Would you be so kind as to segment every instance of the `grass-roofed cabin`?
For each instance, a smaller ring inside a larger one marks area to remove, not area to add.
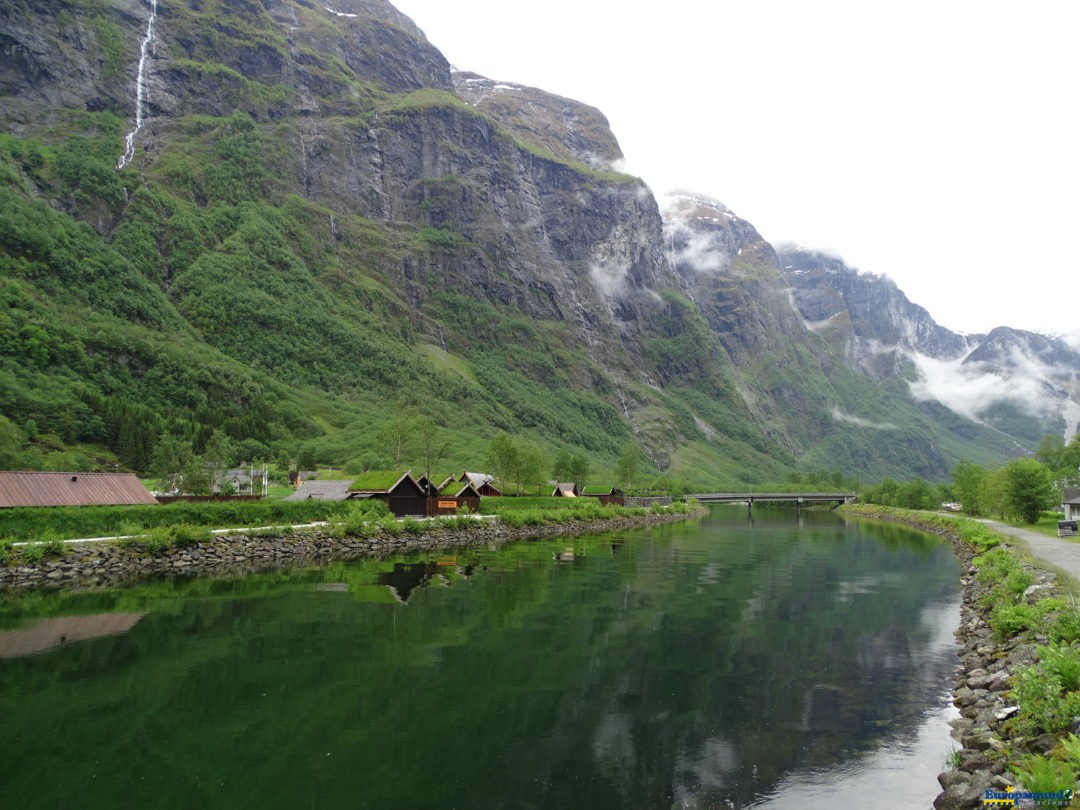
[[[598,499],[603,506],[612,505],[621,506],[625,505],[625,501],[622,491],[610,486],[590,485],[581,488],[580,493],[581,497],[589,497]]]
[[[416,480],[420,487],[426,492],[429,497],[437,497],[445,485],[453,481],[454,475],[431,475],[423,474],[416,478]]]
[[[370,498],[382,500],[386,503],[391,513],[398,517],[409,516],[426,516],[428,496],[426,491],[408,472],[384,471],[370,471],[354,479],[349,489],[350,498]]]
[[[435,514],[445,514],[441,510],[443,502],[448,505],[451,500],[455,503],[454,513],[463,506],[467,506],[470,512],[474,513],[479,510],[481,495],[470,481],[451,481],[444,485],[439,494],[440,511]]]

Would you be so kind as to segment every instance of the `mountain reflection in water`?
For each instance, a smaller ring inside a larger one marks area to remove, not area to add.
[[[897,527],[849,524],[835,514],[757,510],[750,524],[744,509],[720,507],[698,521],[602,536],[325,566],[236,579],[159,582],[142,589],[60,597],[34,613],[146,613],[127,633],[58,648],[45,655],[0,660],[0,711],[7,757],[0,761],[0,805],[25,807],[65,805],[77,794],[81,807],[156,806],[242,808],[658,808],[876,806],[926,808],[938,790],[935,778],[950,744],[944,720],[955,652],[951,634],[958,620],[958,566],[946,545]],[[0,619],[17,621],[17,599]]]

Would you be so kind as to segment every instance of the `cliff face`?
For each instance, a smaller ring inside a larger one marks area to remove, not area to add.
[[[925,309],[910,302],[890,279],[851,269],[838,258],[787,248],[779,255],[792,290],[792,300],[809,328],[843,351],[850,365],[880,381],[898,377],[911,381],[913,393],[922,401],[941,403],[956,413],[995,428],[1030,446],[1047,433],[1070,435],[1076,432],[1080,410],[1078,375],[1080,354],[1059,338],[1003,327],[996,328],[986,335],[959,335],[937,324]]]
[[[556,449],[585,448],[603,463],[634,443],[653,468],[701,480],[738,477],[747,464],[778,480],[794,466],[882,471],[895,459],[900,469],[940,475],[963,444],[942,450],[934,434],[943,428],[919,410],[902,384],[890,402],[874,402],[867,388],[912,373],[897,351],[952,358],[966,340],[945,332],[888,284],[862,279],[816,256],[776,253],[751,226],[714,201],[683,196],[663,217],[644,183],[617,171],[622,152],[603,115],[592,107],[530,88],[452,70],[417,25],[384,1],[338,0],[329,7],[300,0],[47,0],[7,3],[0,10],[0,91],[3,125],[5,288],[30,315],[10,324],[13,384],[30,391],[60,391],[59,374],[81,378],[80,392],[6,398],[4,407],[17,418],[52,424],[74,408],[95,415],[88,428],[64,428],[69,437],[115,446],[124,432],[104,402],[116,395],[155,412],[154,431],[188,431],[199,445],[214,428],[261,445],[260,453],[305,440],[330,460],[385,459],[370,423],[394,422],[404,400],[428,414],[468,413],[479,437],[504,428]],[[52,366],[33,366],[25,335],[49,321],[95,325],[57,339]],[[864,427],[897,422],[904,414],[904,437],[922,450],[899,460]],[[83,245],[78,267],[99,267],[92,284],[71,283],[75,265],[57,249],[59,231]],[[185,348],[172,355],[159,334],[175,334]],[[46,221],[41,239],[24,223]],[[894,347],[892,363],[882,363],[882,347]]]

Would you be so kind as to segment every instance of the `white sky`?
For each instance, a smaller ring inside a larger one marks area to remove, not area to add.
[[[1080,331],[1077,254],[1069,247],[1080,225],[1080,112],[1080,4],[1073,0],[1031,0],[1027,3],[961,0],[745,0],[709,3],[687,0],[640,4],[602,0],[555,0],[521,5],[500,0],[392,0],[458,68],[542,89],[596,106],[607,116],[627,158],[626,170],[643,178],[657,195],[679,187],[713,196],[756,226],[767,240],[830,250],[861,270],[887,275],[942,325],[959,332],[984,332],[1001,325],[1047,332]]]

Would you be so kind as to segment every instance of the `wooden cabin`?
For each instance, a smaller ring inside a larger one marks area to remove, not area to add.
[[[502,492],[494,486],[494,478],[491,474],[464,471],[458,479],[463,482],[468,481],[481,497],[497,497],[502,495]]]
[[[552,494],[553,497],[579,497],[581,493],[576,484],[568,482],[556,482]]]
[[[364,474],[353,480],[348,488],[349,498],[370,498],[384,501],[393,515],[398,517],[409,516],[424,516],[427,511],[428,492],[407,471],[403,473],[391,471],[373,471]]]
[[[581,497],[597,498],[603,506],[611,505],[624,506],[624,499],[622,491],[612,486],[592,485],[581,488],[580,493]]]
[[[470,512],[475,513],[479,508],[481,497],[471,482],[467,481],[451,481],[444,485],[439,496],[440,501],[454,500],[456,504],[454,513],[463,506],[467,506]]]

